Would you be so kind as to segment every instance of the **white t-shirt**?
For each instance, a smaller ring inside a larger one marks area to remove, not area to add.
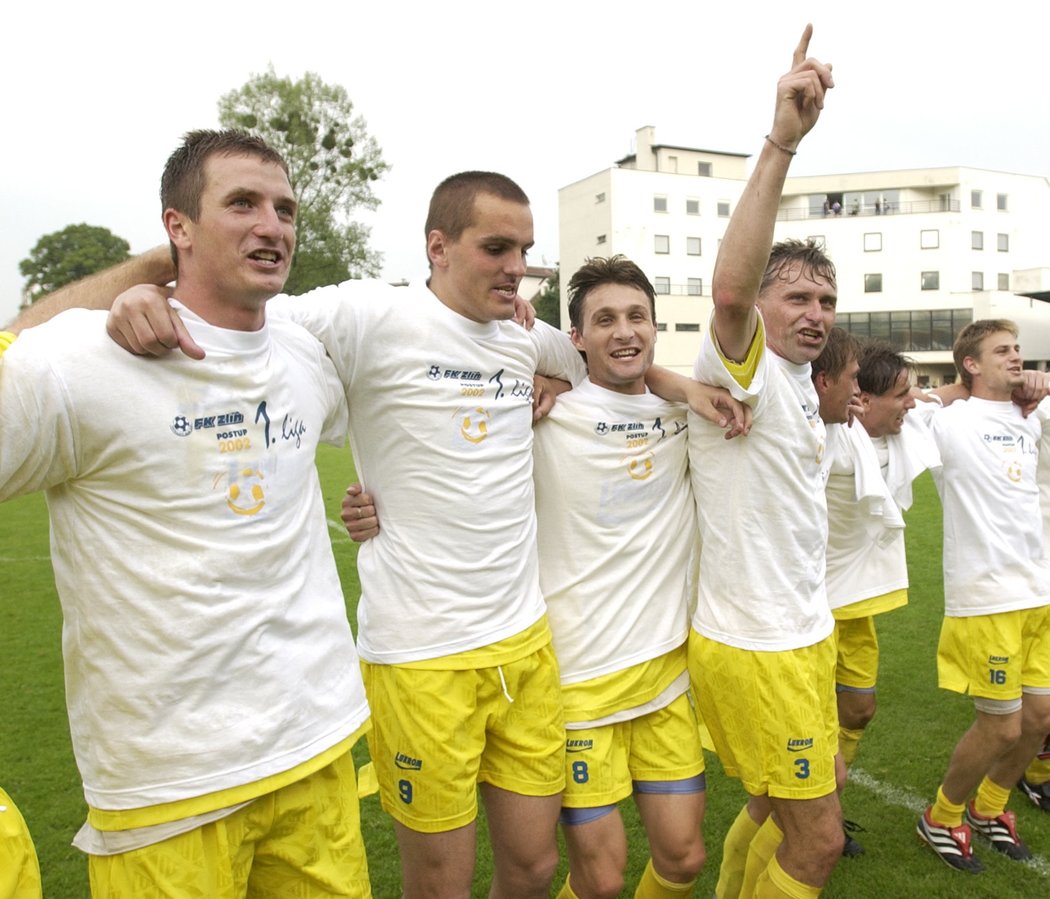
[[[550,416],[536,426],[534,450],[541,581],[563,683],[570,684],[592,679],[653,659],[682,645],[687,637],[690,593],[689,562],[696,540],[695,513],[688,478],[686,410],[650,394],[626,395],[605,389],[588,381],[560,396]]]
[[[134,358],[105,336],[105,313],[74,310],[21,335],[0,362],[0,499],[45,488],[50,512],[53,566],[62,607],[66,692],[73,746],[89,804],[100,809],[129,809],[176,801],[261,780],[307,762],[357,731],[367,718],[367,705],[334,561],[314,461],[319,440],[343,441],[346,407],[335,372],[317,341],[291,323],[273,323],[254,333],[219,330],[181,309],[192,337],[208,352],[203,363],[175,354],[161,360]]]
[[[815,644],[832,633],[833,623],[824,588],[827,523],[825,495],[826,461],[826,428],[819,415],[817,396],[810,379],[810,365],[792,365],[764,347],[751,385],[741,388],[724,363],[709,327],[694,369],[697,380],[723,387],[754,408],[751,434],[727,442],[722,431],[691,413],[689,418],[690,470],[701,535],[700,585],[693,627],[705,637],[737,648],[766,651],[790,650]]]
[[[826,581],[829,606],[838,609],[863,600],[907,588],[908,579],[904,539],[904,522],[899,510],[885,483],[883,472],[888,468],[890,449],[886,438],[872,439],[858,421],[851,426],[829,425],[840,434],[826,487],[829,527]]]
[[[351,447],[360,480],[375,499],[382,527],[379,535],[363,545],[357,559],[363,592],[358,609],[360,654],[369,662],[394,664],[436,658],[486,646],[524,631],[545,614],[538,578],[532,463],[532,382],[537,371],[577,383],[585,377],[583,362],[567,337],[539,321],[531,332],[511,322],[477,323],[456,314],[425,287],[396,288],[372,281],[351,281],[302,296],[271,301],[271,312],[291,316],[324,343],[344,385],[349,406]]]
[[[945,615],[962,617],[1038,607],[1050,602],[1050,565],[1044,557],[1039,493],[1036,477],[1041,427],[1035,416],[1025,419],[1016,405],[1008,401],[998,402],[971,397],[940,410],[932,419],[931,430],[942,456],[943,468],[934,475],[943,505]]]

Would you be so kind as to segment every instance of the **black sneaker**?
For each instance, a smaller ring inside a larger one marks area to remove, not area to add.
[[[846,858],[853,858],[864,854],[865,850],[863,846],[853,838],[852,833],[865,832],[865,828],[856,822],[844,819],[843,824],[844,836],[845,838],[842,852],[842,856]]]
[[[1032,853],[1017,834],[1015,813],[1008,810],[993,818],[987,818],[976,813],[972,801],[967,807],[964,818],[973,831],[990,841],[993,848],[1014,860],[1026,860],[1032,858]]]
[[[1026,796],[1036,807],[1046,812],[1050,812],[1050,782],[1038,784],[1034,784],[1022,777],[1019,781],[1017,785],[1022,794]]]
[[[971,841],[972,837],[971,829],[965,822],[956,827],[949,827],[935,823],[929,818],[930,806],[918,820],[917,831],[919,838],[929,846],[945,864],[955,869],[975,874],[983,872],[983,865],[972,853]]]

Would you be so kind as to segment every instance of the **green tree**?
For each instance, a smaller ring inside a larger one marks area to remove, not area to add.
[[[65,285],[128,259],[130,247],[127,241],[115,235],[106,228],[80,223],[40,237],[27,258],[20,261],[19,268],[22,275],[26,277],[25,292],[32,302]]]
[[[389,169],[375,140],[368,134],[363,117],[353,115],[353,105],[343,86],[327,84],[311,72],[296,81],[275,75],[272,65],[266,73],[254,76],[243,86],[219,99],[219,120],[223,127],[244,129],[259,135],[282,154],[289,164],[291,184],[300,203],[297,219],[298,245],[286,291],[293,294],[352,278],[378,275],[381,257],[368,247],[370,229],[351,218],[357,208],[376,209],[378,202],[372,184]]]
[[[560,295],[559,280],[559,269],[555,268],[553,273],[548,279],[538,294],[534,304],[537,317],[556,328],[561,329]]]

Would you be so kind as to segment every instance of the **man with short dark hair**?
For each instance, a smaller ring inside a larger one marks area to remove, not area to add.
[[[76,309],[20,334],[0,359],[0,499],[45,489],[51,518],[53,564],[64,616],[63,645],[71,735],[89,815],[74,844],[88,853],[92,894],[97,897],[148,895],[370,897],[351,748],[367,727],[368,708],[329,539],[314,459],[320,439],[342,445],[346,428],[345,400],[334,368],[319,343],[297,325],[268,321],[264,304],[284,285],[295,246],[295,201],[282,158],[259,141],[237,132],[191,132],[166,167],[164,224],[179,266],[174,300],[190,336],[209,354],[202,363],[179,356],[148,362],[125,353],[106,337],[104,314]]]
[[[633,794],[649,841],[651,857],[634,894],[638,899],[661,899],[689,894],[706,856],[701,830],[704,807],[704,766],[696,716],[690,701],[686,649],[693,555],[698,537],[688,475],[686,407],[662,401],[645,387],[656,344],[655,293],[646,275],[632,261],[619,257],[589,259],[568,281],[571,340],[587,359],[588,379],[560,397],[550,415],[536,426],[534,452],[541,585],[547,603],[566,712],[566,786],[560,815],[569,858],[569,874],[558,896],[562,899],[593,899],[623,895],[628,844],[617,802]]]
[[[874,715],[879,652],[874,616],[907,604],[908,577],[902,512],[911,506],[912,482],[923,470],[939,466],[939,456],[925,425],[910,410],[915,406],[910,383],[911,363],[887,345],[879,342],[858,343],[857,402],[861,413],[851,426],[833,425],[837,438],[826,489],[829,526],[826,578],[828,601],[835,619],[836,667],[835,678],[840,750],[847,768],[855,760],[863,731]],[[848,822],[844,855],[855,856],[865,851],[849,832],[857,827]]]

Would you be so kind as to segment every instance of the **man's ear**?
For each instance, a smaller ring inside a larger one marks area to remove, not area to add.
[[[427,236],[427,252],[430,263],[433,268],[447,268],[448,264],[448,250],[452,243],[442,231],[435,229],[430,232]]]
[[[828,384],[826,373],[821,370],[813,379],[814,386],[819,396],[822,396],[827,392]]]
[[[963,368],[972,376],[980,374],[980,365],[977,359],[971,356],[966,356],[963,360]]]
[[[571,327],[569,336],[572,343],[576,349],[582,352],[584,351],[582,336],[576,327]]]
[[[171,243],[181,250],[189,249],[192,242],[192,235],[189,227],[192,223],[188,216],[174,209],[169,208],[163,212],[163,223]]]

